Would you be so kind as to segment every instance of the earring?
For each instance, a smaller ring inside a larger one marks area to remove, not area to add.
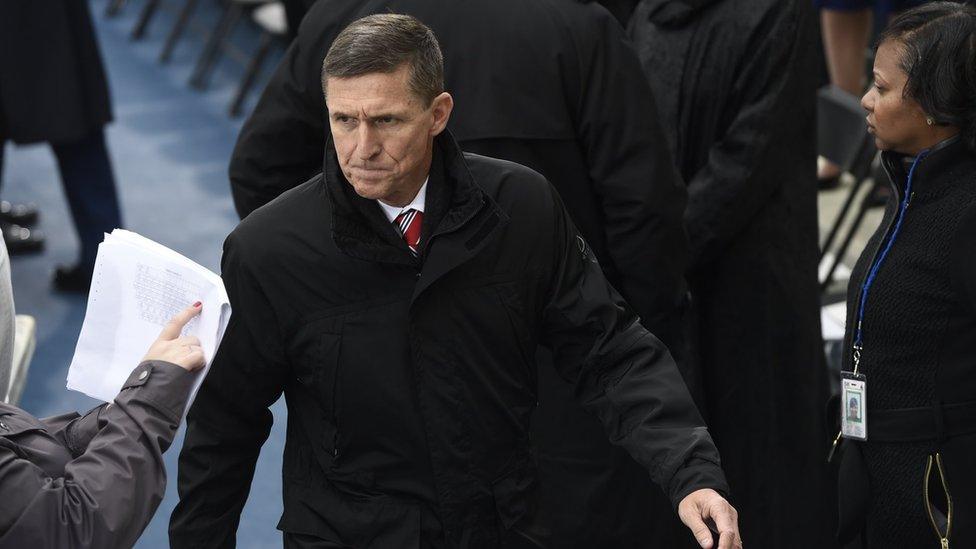
[[[927,125],[931,126],[934,125],[934,121],[935,122],[933,118],[929,116],[930,117],[926,117],[926,119]]]

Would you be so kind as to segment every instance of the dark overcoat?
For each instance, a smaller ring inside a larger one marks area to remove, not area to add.
[[[146,361],[139,365],[125,382],[113,403],[96,407],[83,416],[73,413],[41,420],[16,407],[0,403],[0,549],[36,548],[119,549],[132,547],[152,517],[165,492],[166,473],[162,458],[176,434],[195,376],[175,364],[159,361]]]
[[[702,376],[703,402],[699,403],[722,454],[747,548],[830,548],[830,482],[824,465],[828,445],[823,411],[828,389],[819,321],[815,125],[816,56],[812,12],[806,0],[644,0],[633,16],[630,30],[659,105],[689,197],[685,218],[691,243],[692,261],[689,273],[694,321],[692,348]]]
[[[882,162],[891,180],[894,199],[889,202],[884,219],[855,266],[849,286],[847,327],[856,327],[863,311],[859,372],[866,376],[867,442],[843,441],[841,449],[840,532],[843,540],[863,538],[866,548],[910,547],[924,549],[976,547],[976,477],[971,469],[976,453],[976,154],[957,138],[920,156],[913,172],[912,159],[886,151]],[[856,330],[847,330],[843,370],[854,370],[853,352]],[[864,283],[872,266],[878,266],[864,301]]]
[[[112,120],[109,90],[87,0],[4,0],[0,5],[0,141],[8,139],[21,144],[37,142],[72,142],[83,138]]]
[[[179,470],[180,501],[170,525],[172,547],[231,547],[259,450],[271,427],[270,405],[283,393],[289,408],[284,464],[284,513],[278,527],[300,547],[305,540],[357,549],[402,547],[453,548],[544,547],[544,533],[534,512],[536,476],[530,449],[529,420],[537,401],[535,349],[542,343],[553,351],[559,374],[574,386],[576,398],[600,420],[608,438],[626,449],[665,490],[674,505],[693,490],[708,487],[725,491],[718,456],[667,348],[645,330],[611,286],[550,185],[541,175],[515,163],[462,153],[448,134],[436,137],[418,258],[414,256],[375,202],[359,197],[344,179],[330,142],[323,172],[246,217],[226,241],[221,272],[235,312],[208,375],[191,410]]]
[[[410,0],[384,1],[321,0],[309,12],[298,35],[241,132],[231,161],[230,174],[235,202],[241,217],[319,171],[328,126],[320,79],[322,61],[335,36],[356,17],[387,10],[412,14],[433,28],[444,52],[446,87],[456,101],[450,125],[464,150],[521,163],[540,172],[557,188],[576,225],[590,243],[609,280],[639,314],[645,326],[672,347],[677,342],[685,295],[686,237],[681,226],[685,191],[673,167],[649,86],[643,81],[639,64],[618,23],[598,4],[564,0]],[[651,508],[672,515],[669,504],[628,456],[607,444],[598,423],[574,403],[571,387],[560,380],[546,360],[540,370],[540,406],[534,426],[542,464],[544,509],[551,512],[557,547],[643,547],[654,537]]]

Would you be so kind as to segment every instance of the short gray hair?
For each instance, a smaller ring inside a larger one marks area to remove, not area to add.
[[[336,38],[324,59],[321,76],[324,94],[328,77],[347,78],[373,73],[392,73],[405,63],[410,63],[411,71],[409,82],[411,90],[428,105],[444,90],[443,57],[436,37],[430,28],[412,16],[397,14],[377,14],[358,19],[345,28]]]

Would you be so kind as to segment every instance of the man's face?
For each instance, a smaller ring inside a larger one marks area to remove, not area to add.
[[[392,73],[374,73],[348,78],[329,77],[326,82],[326,101],[334,143],[342,172],[358,194],[364,198],[380,200],[394,206],[404,206],[413,199],[426,178],[431,163],[433,138],[445,129],[453,104],[450,94],[441,93],[429,106],[409,88],[411,68],[406,62]]]

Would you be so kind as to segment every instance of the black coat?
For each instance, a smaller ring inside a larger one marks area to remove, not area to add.
[[[687,240],[681,225],[686,192],[674,170],[649,86],[643,81],[640,66],[618,23],[596,4],[565,0],[407,0],[389,1],[321,0],[314,6],[241,133],[231,161],[230,174],[236,207],[242,216],[318,172],[328,127],[320,79],[321,63],[336,34],[356,17],[389,9],[417,16],[435,31],[444,52],[446,88],[456,99],[450,125],[464,150],[517,162],[535,169],[554,184],[578,228],[591,245],[609,280],[641,317],[643,325],[671,346],[678,344],[684,299]],[[544,507],[550,514],[555,543],[562,547],[643,547],[654,538],[653,509],[670,516],[670,505],[627,454],[606,444],[600,424],[582,410],[572,398],[572,390],[544,360],[540,373],[540,406],[534,426],[534,439],[541,451]],[[581,515],[594,517],[580,522]]]
[[[530,455],[529,419],[537,400],[534,349],[543,343],[554,352],[560,375],[575,385],[578,399],[601,420],[611,440],[627,449],[676,502],[702,486],[725,490],[717,454],[666,348],[646,331],[607,282],[593,256],[544,177],[517,164],[461,153],[448,134],[435,140],[435,157],[429,181],[420,259],[414,258],[374,202],[358,197],[342,177],[333,151],[327,154],[324,172],[248,216],[226,241],[222,273],[235,311],[209,374],[191,410],[179,470],[181,501],[171,521],[173,547],[230,547],[258,452],[272,424],[268,406],[284,392],[289,409],[284,471],[284,512],[279,527],[287,533],[308,534],[351,547],[510,547],[512,533],[539,534],[533,520],[535,474]]]
[[[0,548],[9,549],[111,549],[132,547],[152,517],[165,492],[166,473],[162,458],[176,434],[195,377],[175,364],[159,361],[148,361],[139,365],[126,381],[113,403],[96,407],[83,416],[73,413],[40,420],[13,406],[0,403],[0,537]]]
[[[866,375],[867,443],[843,441],[840,485],[841,533],[846,539],[863,532],[869,549],[893,547],[934,548],[941,547],[926,508],[925,476],[930,457],[939,454],[954,509],[948,546],[960,548],[976,547],[976,476],[971,472],[976,453],[976,154],[957,139],[939,147],[919,161],[912,178],[911,197],[896,236],[875,277],[865,301],[859,371]],[[900,155],[886,151],[883,163],[890,177],[895,200],[890,201],[884,219],[856,265],[849,285],[847,327],[857,326],[864,281],[871,265],[883,255],[879,251],[891,241],[901,200],[905,195],[909,171]],[[935,462],[927,495],[936,508],[947,511]],[[845,339],[844,370],[852,370],[854,331],[849,329]]]
[[[694,321],[692,348],[700,368],[702,396],[700,406],[720,450],[741,521],[743,539],[749,548],[829,548],[831,498],[825,459],[828,445],[823,411],[828,388],[819,321],[815,125],[816,56],[812,12],[807,0],[644,0],[633,16],[630,30],[652,87],[673,147],[678,169],[687,183],[689,198],[684,220],[691,240],[692,262],[689,273]]]
[[[47,142],[72,142],[83,138],[112,120],[109,91],[89,10],[87,0],[4,0],[0,5],[0,142],[9,139],[18,143]]]

